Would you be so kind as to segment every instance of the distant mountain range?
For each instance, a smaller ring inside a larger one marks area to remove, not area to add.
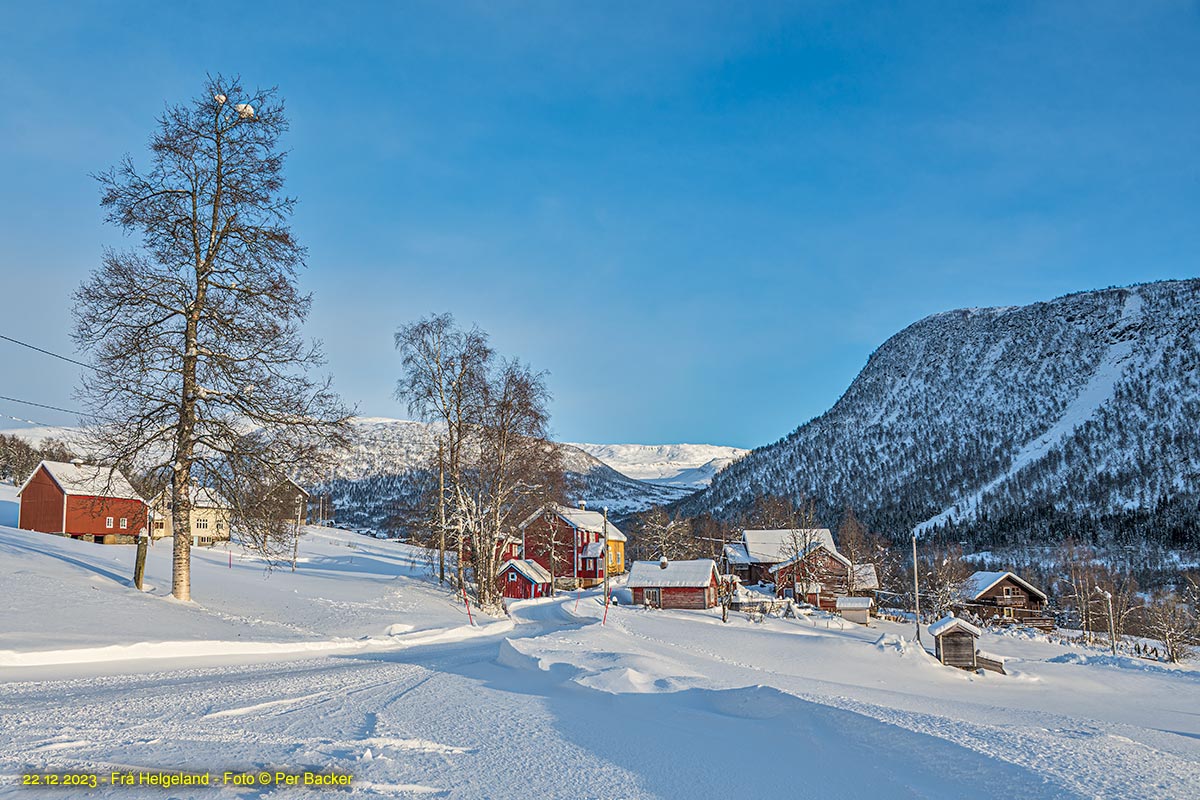
[[[707,485],[717,470],[747,451],[729,447],[705,445],[562,445],[572,501],[585,500],[594,508],[608,507],[613,516],[629,515],[653,506],[671,504]],[[346,521],[358,525],[378,527],[395,512],[397,505],[410,501],[419,490],[424,468],[434,460],[437,444],[437,426],[420,422],[378,417],[362,417],[352,420],[354,445],[339,456],[328,475],[310,477],[312,482],[332,488],[336,508],[350,515]],[[70,442],[80,439],[80,429],[67,427],[33,427],[2,431],[38,444],[51,437]]]
[[[750,451],[726,446],[684,444],[651,445],[629,444],[608,445],[575,443],[568,446],[580,449],[627,476],[645,482],[697,490],[708,486],[715,474]]]
[[[715,476],[708,488],[680,502],[684,513],[708,511],[727,519],[746,509],[760,492],[815,499],[825,520],[835,521],[847,505],[878,530],[983,539],[993,544],[1031,540],[1157,538],[1167,543],[1200,543],[1200,280],[1183,280],[1080,293],[1028,306],[948,311],[923,319],[891,337],[877,350],[835,406],[780,440],[751,452]]]
[[[403,502],[416,493],[421,471],[435,459],[437,444],[437,427],[426,423],[378,417],[363,417],[353,420],[355,445],[341,456],[325,482],[332,484],[336,507],[350,510],[366,524],[382,524],[398,502]],[[583,448],[601,446],[561,444],[572,502],[584,499],[593,508],[608,508],[615,517],[642,511],[655,505],[668,505],[696,491],[698,487],[682,482],[640,480],[625,473],[621,461],[610,464],[592,455]],[[678,451],[673,462],[666,457],[672,446],[650,446],[663,452],[654,465],[666,476],[700,476],[719,452],[733,449],[688,445],[698,449]],[[638,448],[642,446],[617,445],[622,453],[626,447]]]

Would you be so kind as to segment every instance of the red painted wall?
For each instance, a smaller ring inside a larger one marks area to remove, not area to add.
[[[660,587],[661,608],[701,609],[713,607],[717,604],[718,594],[715,576],[707,587]],[[634,588],[632,592],[634,605],[643,605],[645,601],[644,588]]]
[[[49,533],[58,533],[63,531],[63,502],[64,494],[42,466],[38,470],[20,495],[18,528]]]
[[[846,565],[834,558],[823,549],[818,549],[807,556],[801,563],[806,565],[798,571],[801,581],[807,577],[819,577],[822,590],[822,608],[825,604],[825,596],[832,598],[837,595],[845,595],[848,573]],[[789,565],[778,570],[774,577],[778,596],[783,596],[784,591],[793,587],[795,570],[796,565]],[[808,602],[813,602],[816,597],[814,593]]]
[[[549,595],[549,584],[536,584],[511,567],[502,571],[499,576],[502,585],[503,597],[518,599],[530,599]],[[509,580],[509,574],[515,574],[517,580]]]
[[[139,500],[70,496],[67,499],[67,523],[66,532],[72,535],[119,535],[136,536],[141,528],[147,525],[146,505]],[[113,528],[106,527],[106,517],[113,517]],[[127,527],[123,530],[119,524],[122,518],[127,519]]]
[[[524,532],[524,557],[538,563],[556,578],[571,578],[576,576],[585,581],[601,580],[604,575],[604,558],[581,559],[577,571],[575,555],[583,551],[587,544],[602,541],[603,533],[577,531],[561,519],[553,518],[553,523],[544,516],[527,525]],[[553,541],[556,558],[551,559],[551,545]]]

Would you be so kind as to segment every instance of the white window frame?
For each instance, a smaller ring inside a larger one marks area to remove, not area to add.
[[[106,519],[105,525],[106,529],[112,529],[114,526],[114,518],[109,515]]]
[[[207,530],[209,527],[209,518],[198,518],[196,521],[196,528],[199,530]]]
[[[516,575],[514,570],[510,570],[508,574],[508,582],[516,582]]]
[[[119,525],[120,529],[124,530],[128,529],[128,518],[120,518]]]

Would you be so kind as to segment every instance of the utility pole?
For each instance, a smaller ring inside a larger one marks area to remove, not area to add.
[[[438,547],[439,557],[439,586],[445,583],[445,537],[446,533],[444,471],[443,443],[439,438],[438,445],[439,487],[438,502],[439,524],[439,543]]]
[[[303,495],[298,494],[296,497],[296,511],[295,526],[293,544],[293,553],[291,563],[291,571],[295,573],[298,556],[298,545],[300,534],[300,528],[302,513],[302,505],[304,501]]]
[[[1101,593],[1105,598],[1107,602],[1109,630],[1110,634],[1110,642],[1111,652],[1113,656],[1117,655],[1115,632],[1115,623],[1113,611],[1112,592],[1100,589],[1098,586],[1097,591]]]
[[[914,529],[912,536],[913,569],[914,585],[915,616],[916,628],[916,640],[919,645],[921,643],[920,620],[919,583],[917,556],[916,534]]]
[[[604,573],[605,618],[606,618],[609,601],[609,579],[607,521],[608,507],[603,507],[603,517],[604,521],[603,528],[603,536],[602,561]]]

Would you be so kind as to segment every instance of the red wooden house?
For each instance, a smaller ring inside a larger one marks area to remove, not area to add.
[[[549,572],[534,561],[514,559],[506,561],[499,573],[498,579],[501,583],[504,598],[529,599],[549,596],[551,589],[551,578]]]
[[[131,542],[148,525],[146,504],[120,472],[78,462],[70,463],[42,461],[19,490],[19,527],[23,529],[81,537],[90,537],[94,541],[106,543]]]
[[[802,600],[826,610],[836,610],[836,598],[859,592],[867,592],[879,588],[874,564],[854,564],[823,542],[814,542],[792,557],[770,568],[778,595]],[[854,576],[851,581],[851,568]]]
[[[710,559],[682,561],[663,561],[638,561],[633,564],[626,584],[632,591],[634,604],[663,608],[705,609],[715,606],[718,601],[719,577],[715,562]]]
[[[587,510],[583,502],[578,509],[555,504],[532,515],[518,526],[522,536],[522,552],[525,559],[535,561],[559,582],[584,587],[594,586],[604,581],[609,542],[622,543],[625,538],[621,531],[601,513]]]

